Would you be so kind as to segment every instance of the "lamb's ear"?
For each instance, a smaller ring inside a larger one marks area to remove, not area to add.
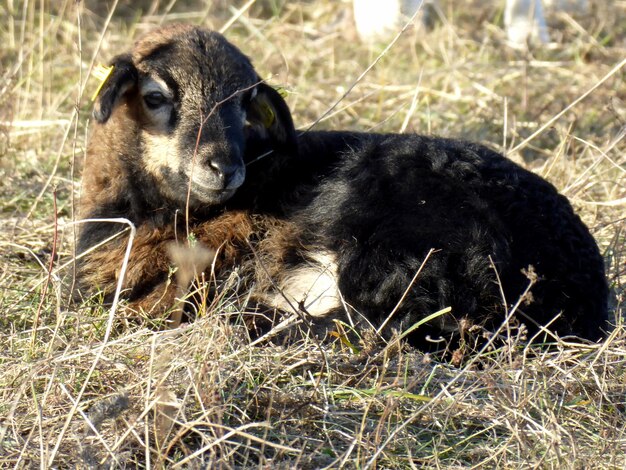
[[[100,123],[105,123],[109,118],[115,106],[119,103],[120,99],[128,90],[137,85],[138,79],[138,72],[133,62],[130,54],[123,54],[115,57],[111,62],[112,70],[101,86],[94,103],[93,117]]]
[[[251,100],[247,113],[247,119],[249,123],[259,129],[263,138],[269,140],[269,144],[274,148],[285,150],[295,149],[297,146],[297,137],[291,114],[287,105],[279,93],[272,87],[264,83],[260,83],[255,87],[256,94]]]

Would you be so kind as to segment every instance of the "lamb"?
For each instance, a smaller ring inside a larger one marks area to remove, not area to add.
[[[533,333],[547,330],[597,341],[607,332],[607,288],[602,257],[594,240],[569,203],[551,184],[486,147],[464,141],[425,136],[328,131],[296,133],[288,107],[279,94],[260,81],[249,60],[219,34],[191,26],[167,26],[142,38],[129,53],[114,58],[114,70],[99,96],[94,113],[97,123],[90,141],[81,202],[83,217],[128,217],[138,228],[126,282],[126,296],[132,306],[162,316],[172,306],[176,293],[167,280],[170,269],[166,245],[184,233],[186,224],[202,243],[219,254],[206,274],[222,279],[238,264],[250,278],[253,303],[286,316],[296,312],[315,333],[324,334],[337,318],[357,326],[371,324],[386,338],[447,306],[452,310],[413,331],[406,339],[419,348],[431,348],[433,339],[463,337],[471,325],[493,330],[501,324],[512,305],[523,295],[523,301],[514,309],[515,319]],[[99,288],[110,297],[126,243],[118,238],[86,255],[80,267],[81,289]],[[111,226],[99,222],[81,230],[78,250],[82,252],[113,235]]]

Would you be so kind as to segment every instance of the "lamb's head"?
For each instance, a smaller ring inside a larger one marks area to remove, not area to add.
[[[129,53],[119,55],[112,60],[113,70],[103,85],[95,104],[94,117],[101,126],[114,125],[133,135],[124,139],[134,147],[120,156],[137,171],[146,172],[156,181],[161,195],[181,207],[188,202],[194,209],[222,203],[232,196],[245,179],[244,152],[247,138],[253,135],[256,142],[262,135],[274,148],[295,146],[295,132],[288,108],[278,93],[260,79],[248,58],[218,33],[188,25],[170,25],[154,31],[140,39]]]

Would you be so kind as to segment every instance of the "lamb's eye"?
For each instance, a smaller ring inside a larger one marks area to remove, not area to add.
[[[143,97],[144,101],[149,109],[155,109],[160,107],[167,103],[167,97],[163,93],[156,91],[145,94]]]

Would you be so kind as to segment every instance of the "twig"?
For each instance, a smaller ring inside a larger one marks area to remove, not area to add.
[[[589,89],[575,100],[545,123],[536,131],[517,145],[508,151],[507,154],[513,153],[523,148],[536,137],[542,133],[562,116],[597,89],[605,82],[619,71],[626,63],[626,59],[624,59],[614,67],[601,79]]]
[[[72,128],[71,123],[78,119],[79,110],[79,106],[76,106],[73,111],[60,145],[54,165],[47,180],[24,218],[29,219],[35,210],[39,202],[47,190],[55,175],[61,160],[63,154],[63,150],[71,129]],[[79,102],[83,94],[95,62],[96,55],[98,54],[101,47],[105,31],[107,30],[114,13],[116,10],[119,0],[115,0],[111,8],[102,30],[99,41],[93,53],[90,64],[89,71],[86,76],[86,78],[79,89]]]
[[[249,0],[245,5],[235,12],[235,14],[220,28],[219,33],[223,34],[246,12],[257,0]]]
[[[185,208],[185,213],[186,235],[189,240],[190,230],[189,224],[190,220],[190,203],[192,182],[193,172],[195,168],[197,153],[200,146],[200,142],[204,126],[209,118],[216,112],[217,108],[234,97],[255,87],[263,80],[247,87],[237,90],[230,95],[220,101],[216,102],[208,113],[206,117],[202,117],[202,110],[200,110],[201,117],[200,118],[200,125],[196,136],[196,140],[192,157],[191,167],[187,189]]]
[[[53,271],[54,262],[56,255],[58,236],[58,226],[57,203],[57,196],[56,187],[53,190],[53,219],[54,223],[53,240],[52,248],[49,265],[48,267],[46,280],[43,286],[40,299],[33,323],[31,342],[31,348],[34,347],[36,339],[40,316],[49,286],[51,282]]]
[[[91,367],[88,372],[85,378],[82,386],[76,398],[76,402],[68,414],[46,466],[51,467],[66,432],[76,411],[93,373],[102,356],[111,333],[126,272],[136,231],[134,224],[130,220],[123,218],[114,218],[112,219],[86,219],[74,222],[72,223],[106,222],[127,224],[131,231],[124,259],[120,270],[118,283],[115,292],[107,323],[105,334],[102,342],[97,351]]]
[[[430,257],[436,250],[432,248],[428,252],[426,256],[415,274],[398,302],[394,308],[384,321],[378,328],[376,331],[379,336],[382,331],[397,311],[403,302],[419,276]]]
[[[331,106],[315,121],[307,128],[305,132],[310,131],[314,127],[336,108],[352,91],[360,82],[378,63],[396,43],[404,33],[413,23],[415,19],[421,12],[423,5],[423,0],[421,0],[414,13],[395,37],[375,59],[357,78],[348,88],[346,92]]]

